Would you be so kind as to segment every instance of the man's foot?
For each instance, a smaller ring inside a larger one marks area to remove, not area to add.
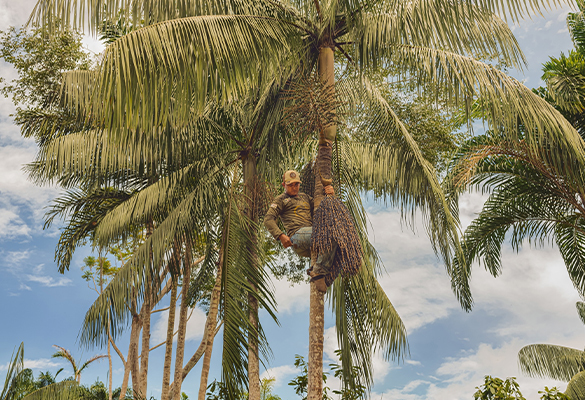
[[[325,282],[325,275],[315,275],[310,281],[315,283],[317,290],[323,293],[327,293],[327,286]]]

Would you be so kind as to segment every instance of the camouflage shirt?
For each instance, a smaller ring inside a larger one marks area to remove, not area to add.
[[[284,193],[276,197],[273,201],[264,219],[264,224],[271,235],[276,239],[283,233],[278,226],[277,221],[278,216],[282,221],[288,237],[294,235],[300,228],[312,226],[313,202],[313,198],[304,193],[300,192],[295,196],[290,196]]]

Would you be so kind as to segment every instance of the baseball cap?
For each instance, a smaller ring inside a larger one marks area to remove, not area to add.
[[[292,183],[297,182],[301,183],[300,176],[297,171],[291,170],[289,170],[285,172],[284,177],[284,183],[288,185]]]

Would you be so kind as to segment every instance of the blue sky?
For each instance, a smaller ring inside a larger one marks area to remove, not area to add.
[[[370,202],[368,211],[371,224],[371,239],[382,256],[387,272],[380,280],[409,331],[410,357],[401,363],[389,362],[378,355],[375,360],[375,382],[373,398],[401,400],[469,399],[486,374],[502,377],[516,376],[527,399],[536,399],[545,385],[565,387],[563,383],[524,377],[517,368],[516,355],[521,346],[531,343],[553,343],[582,348],[585,343],[585,328],[578,319],[574,304],[578,300],[557,250],[550,246],[543,249],[524,247],[517,254],[507,247],[503,253],[503,274],[495,280],[478,266],[474,269],[472,283],[475,305],[471,313],[462,312],[453,295],[444,268],[433,254],[423,226],[417,223],[414,230],[402,225],[398,213],[381,205]],[[81,278],[80,265],[90,249],[81,249],[75,256],[71,270],[63,275],[58,274],[53,258],[58,236],[56,229],[42,231],[43,208],[58,192],[53,188],[39,188],[28,182],[21,170],[23,164],[31,160],[35,151],[34,143],[21,138],[9,115],[14,109],[7,99],[0,100],[0,379],[3,375],[14,347],[24,340],[26,363],[36,371],[64,369],[70,375],[71,369],[64,363],[51,358],[53,343],[70,349],[77,358],[85,359],[106,350],[78,348],[77,338],[82,318],[96,296]],[[293,365],[295,353],[306,356],[308,333],[308,287],[304,285],[290,286],[286,281],[274,281],[281,327],[263,318],[274,356],[263,375],[276,377],[275,392],[285,400],[297,398],[287,383],[297,374]],[[568,6],[528,20],[512,28],[530,64],[524,74],[514,71],[510,73],[531,87],[540,86],[540,65],[547,59],[569,49],[571,45],[565,23]],[[33,0],[0,0],[0,30],[24,23],[34,5]],[[152,352],[150,365],[149,394],[159,398],[163,352],[161,348]],[[186,357],[194,352],[200,341],[204,317],[201,311],[195,310],[189,323]],[[462,220],[466,225],[479,210],[484,197],[471,193],[461,199]],[[325,365],[334,360],[333,351],[337,348],[333,320],[329,311],[326,322]],[[92,383],[97,377],[106,381],[107,362],[92,365],[82,377],[82,383]],[[200,369],[194,368],[182,388],[193,399],[198,392]],[[152,344],[162,340],[165,330],[165,312],[154,316]],[[218,378],[221,337],[217,337],[211,375]],[[121,365],[114,356],[114,384],[121,383]],[[14,73],[6,65],[0,64],[0,76],[10,78]],[[87,39],[87,48],[98,52],[95,40]],[[121,349],[128,349],[124,337],[119,344]]]

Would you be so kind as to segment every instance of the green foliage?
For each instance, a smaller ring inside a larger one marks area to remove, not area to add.
[[[81,35],[72,31],[64,30],[55,35],[50,36],[40,28],[34,27],[30,30],[23,28],[10,27],[7,31],[0,31],[0,58],[15,68],[19,77],[8,82],[4,78],[0,78],[0,92],[6,97],[10,97],[15,105],[22,107],[45,108],[54,104],[60,91],[63,73],[70,70],[78,69],[87,70],[90,66],[90,61],[88,55],[82,48]]]
[[[545,385],[544,391],[540,391],[537,393],[541,394],[540,400],[570,400],[570,398],[565,394],[561,392],[555,387],[553,387],[550,389],[546,386]]]
[[[345,375],[342,366],[337,363],[333,363],[328,365],[335,378],[341,380],[341,389],[332,391],[326,384],[329,373],[323,373],[323,400],[330,400],[333,398],[328,394],[331,392],[339,397],[340,400],[361,400],[367,398],[367,388],[363,385],[359,384],[355,379],[347,380],[344,379]],[[288,385],[293,387],[296,394],[306,400],[307,396],[308,374],[308,367],[306,362],[303,357],[299,355],[295,355],[295,359],[294,366],[300,369],[301,373],[290,381]],[[359,366],[352,366],[351,373],[356,376],[360,376],[364,373]],[[341,349],[335,351],[341,362],[342,354]]]
[[[261,380],[260,387],[260,400],[281,400],[281,398],[277,395],[273,393],[272,394],[273,385],[274,387],[275,378],[264,378]]]
[[[507,378],[504,382],[501,378],[494,378],[486,374],[484,384],[476,388],[477,390],[474,394],[474,399],[479,400],[526,400],[522,395],[520,391],[519,384],[516,382],[514,377]]]
[[[302,400],[307,400],[308,374],[308,363],[303,359],[305,358],[297,354],[295,358],[294,366],[300,369],[300,374],[291,380],[288,385],[293,387],[297,395],[302,397]],[[327,373],[323,373],[323,396],[322,400],[328,400],[330,399],[328,395],[329,388],[325,385],[327,381]]]

